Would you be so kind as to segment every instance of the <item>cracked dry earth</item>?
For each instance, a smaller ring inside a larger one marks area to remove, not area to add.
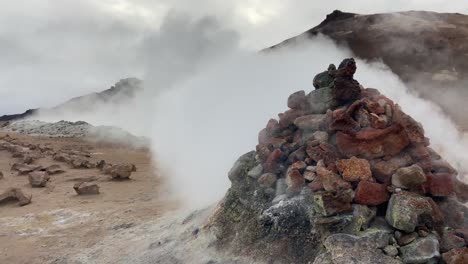
[[[21,158],[14,158],[12,153],[6,150],[0,150],[0,170],[4,176],[0,181],[0,193],[11,187],[20,188],[27,195],[32,195],[32,203],[21,207],[15,201],[0,203],[0,263],[117,263],[129,255],[133,244],[138,244],[138,237],[149,233],[146,229],[149,223],[155,223],[165,213],[177,208],[176,202],[169,199],[164,191],[162,179],[156,175],[151,160],[150,153],[146,150],[139,150],[113,145],[93,145],[80,139],[35,137],[10,133],[9,141],[24,146],[31,144],[45,146],[49,149],[44,156],[33,163],[45,167],[57,163],[66,172],[52,175],[45,188],[32,188],[26,175],[17,175],[18,173],[10,170],[13,164],[21,161]],[[88,153],[91,160],[104,160],[109,163],[117,164],[125,162],[135,164],[138,171],[133,172],[129,181],[112,181],[110,176],[103,174],[98,168],[86,169],[75,169],[66,163],[54,161],[51,154],[62,149],[77,150]],[[73,189],[74,184],[83,180],[97,183],[100,187],[100,195],[78,196]],[[0,133],[0,139],[5,137],[6,133]]]

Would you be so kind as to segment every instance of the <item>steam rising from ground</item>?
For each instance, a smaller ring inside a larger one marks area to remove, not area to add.
[[[266,124],[269,119],[286,110],[286,100],[291,93],[300,90],[309,91],[313,89],[311,82],[315,74],[325,70],[330,62],[337,64],[344,58],[352,56],[349,51],[337,48],[333,42],[323,37],[318,37],[305,44],[267,54],[261,54],[239,51],[192,76],[156,98],[153,135],[155,158],[163,175],[168,178],[173,191],[191,206],[199,206],[211,203],[222,197],[230,184],[226,175],[238,156],[255,148],[258,133]],[[468,171],[468,156],[464,150],[468,145],[449,118],[434,104],[419,98],[409,92],[402,82],[381,63],[368,64],[358,60],[358,70],[355,78],[366,87],[376,88],[402,106],[405,111],[423,124],[434,148],[461,171]]]

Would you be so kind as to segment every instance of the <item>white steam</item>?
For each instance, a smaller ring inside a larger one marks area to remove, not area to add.
[[[286,100],[291,93],[300,90],[311,91],[313,87],[311,82],[315,74],[325,70],[329,63],[337,64],[344,58],[352,56],[349,51],[337,48],[333,42],[323,37],[318,37],[309,42],[287,49],[283,49],[267,54],[259,54],[239,51],[213,65],[205,68],[156,98],[154,115],[153,146],[156,161],[164,177],[168,178],[172,191],[190,205],[200,206],[215,202],[225,193],[230,184],[226,174],[238,156],[255,148],[258,133],[266,124],[269,119],[286,110]],[[467,170],[468,157],[464,150],[468,146],[450,119],[444,115],[436,105],[418,98],[407,91],[403,83],[382,64],[368,64],[358,60],[358,70],[355,78],[366,87],[378,88],[381,92],[402,106],[405,111],[423,124],[434,148],[438,151],[450,162],[463,171]]]

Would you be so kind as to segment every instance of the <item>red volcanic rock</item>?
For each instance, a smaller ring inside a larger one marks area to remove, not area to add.
[[[333,145],[325,143],[320,144],[316,146],[313,142],[309,142],[306,149],[308,156],[316,162],[323,160],[326,166],[330,163],[334,163],[335,162],[340,158],[336,149]]]
[[[278,167],[278,163],[280,160],[282,154],[281,150],[277,149],[275,149],[269,156],[266,161],[264,165],[264,172],[269,173],[274,173],[277,171]]]
[[[304,171],[304,170],[307,166],[307,164],[303,161],[298,161],[296,162],[291,165],[291,169],[296,169],[300,171]]]
[[[308,105],[307,98],[305,92],[302,90],[301,90],[290,95],[287,102],[288,107],[292,109],[302,110],[306,110]]]
[[[344,109],[338,109],[334,111],[333,112],[333,117],[332,122],[329,127],[330,130],[342,131],[342,132],[350,134],[354,134],[359,131],[361,127],[359,123],[353,119],[349,113]]]
[[[448,226],[455,229],[460,229],[464,227],[465,215],[465,210],[466,210],[464,205],[457,201],[455,197],[447,197],[449,198],[439,201],[438,202],[438,206],[441,211]],[[468,235],[466,238],[468,241]]]
[[[342,154],[348,157],[356,156],[368,159],[372,159],[387,156],[393,156],[398,154],[409,144],[409,140],[406,134],[397,123],[385,129],[374,129],[370,128],[357,133],[356,135],[349,135],[341,132],[337,132],[336,139],[337,146]]]
[[[301,173],[300,173],[298,169],[289,169],[286,176],[286,183],[288,187],[289,190],[293,192],[298,192],[301,190],[305,183],[305,180]]]
[[[379,182],[384,183],[388,183],[391,181],[391,177],[395,172],[395,171],[401,167],[405,167],[413,163],[412,157],[406,154],[396,156],[386,161],[382,160],[371,163],[371,169],[373,173],[374,178],[376,178]]]
[[[305,114],[305,112],[301,110],[290,109],[283,113],[279,114],[279,124],[280,128],[286,128],[293,124],[295,119]]]
[[[417,122],[411,117],[407,114],[403,113],[399,107],[396,107],[395,112],[395,121],[400,124],[401,124],[403,128],[407,134],[409,138],[412,143],[425,143],[424,130],[421,124]]]
[[[363,100],[367,109],[372,113],[378,115],[384,114],[385,112],[385,108],[377,102],[372,101],[368,100]]]
[[[450,195],[454,193],[453,175],[452,174],[442,173],[439,173],[435,174],[428,174],[427,177],[427,182],[424,186],[425,189],[430,195],[438,197],[445,197]]]
[[[264,173],[258,180],[258,184],[259,182],[260,186],[267,188],[273,187],[277,180],[277,176],[275,174],[271,173]]]
[[[308,187],[314,192],[321,191],[319,190],[324,190],[324,187],[322,182],[319,177],[315,178],[312,182],[308,184]]]
[[[270,140],[270,144],[274,147],[272,148],[280,148],[288,142],[285,139],[281,138],[273,138]]]
[[[294,121],[294,125],[296,125],[299,129],[304,130],[319,130],[322,125],[324,121],[326,116],[323,114],[312,114],[314,115],[309,115],[301,116],[295,119]]]
[[[361,181],[358,185],[355,196],[354,200],[360,204],[372,206],[376,206],[381,204],[389,200],[390,196],[385,185],[383,184],[374,183],[366,181]]]
[[[444,261],[448,264],[464,264],[468,263],[468,248],[464,247],[466,248],[460,248],[454,249],[448,252],[442,254],[442,257]]]
[[[388,120],[386,116],[382,115],[383,116],[379,116],[373,113],[371,114],[370,115],[370,123],[372,128],[379,129],[383,129],[386,127],[387,127]]]
[[[341,174],[343,178],[348,181],[369,181],[372,177],[372,171],[371,173],[370,165],[368,161],[364,159],[359,159],[355,157],[350,158],[352,159],[340,160],[336,162],[338,170]]]
[[[456,248],[461,248],[465,246],[465,240],[463,237],[457,236],[453,230],[444,230],[444,231],[441,237],[440,245],[440,249],[442,252],[446,252]]]

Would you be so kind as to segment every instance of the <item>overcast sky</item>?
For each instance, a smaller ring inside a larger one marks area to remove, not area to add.
[[[71,97],[105,89],[122,78],[133,76],[144,77],[145,68],[163,55],[178,53],[177,47],[187,48],[176,43],[181,40],[186,44],[203,32],[204,40],[191,47],[191,51],[198,51],[199,56],[189,55],[187,60],[198,60],[212,51],[219,52],[225,48],[261,49],[303,32],[316,25],[335,9],[352,12],[369,13],[409,10],[428,10],[432,11],[468,13],[468,2],[464,0],[452,0],[449,5],[445,0],[395,0],[385,1],[363,0],[346,1],[276,0],[109,0],[3,0],[0,13],[0,114],[23,111],[29,108],[53,106]],[[215,37],[210,41],[210,31],[215,32]],[[182,67],[184,71],[190,71],[191,67]],[[221,45],[212,42],[222,41]],[[183,52],[177,56],[185,56]],[[168,16],[169,13],[178,15]]]

